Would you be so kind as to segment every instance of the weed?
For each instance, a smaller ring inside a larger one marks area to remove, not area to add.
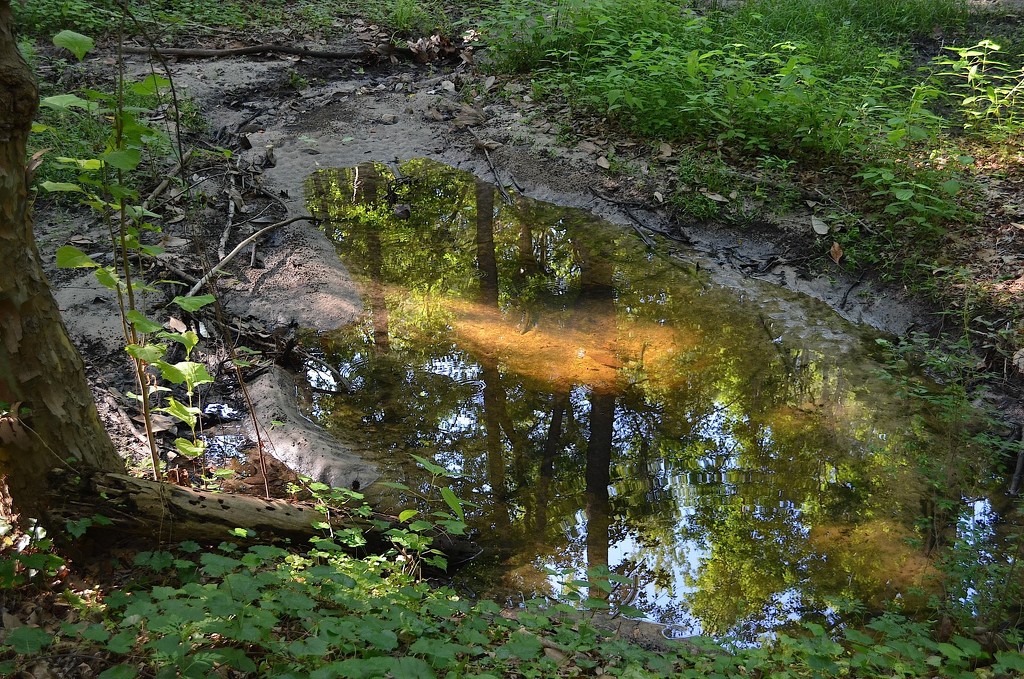
[[[1015,69],[1010,64],[993,58],[1001,51],[1001,46],[990,40],[984,40],[974,45],[966,48],[947,47],[957,58],[936,58],[935,64],[949,69],[938,74],[939,78],[953,79],[956,89],[964,94],[959,103],[959,107],[966,119],[964,125],[965,129],[978,131],[989,128],[1011,134],[1024,130],[1024,66]]]

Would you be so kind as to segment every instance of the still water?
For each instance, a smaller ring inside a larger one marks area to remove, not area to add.
[[[319,172],[309,179],[309,207],[336,243],[341,258],[362,286],[367,311],[359,324],[310,339],[312,348],[351,383],[350,396],[317,395],[313,409],[322,422],[379,463],[387,480],[426,490],[432,478],[410,457],[417,454],[445,468],[456,478],[444,482],[473,506],[466,514],[484,553],[457,577],[464,590],[514,601],[536,595],[559,596],[566,575],[604,566],[626,578],[611,594],[613,604],[628,604],[681,634],[732,634],[749,639],[798,619],[835,621],[857,601],[871,608],[929,585],[934,568],[914,539],[924,488],[905,452],[930,445],[925,429],[882,377],[874,338],[815,304],[769,286],[738,288],[714,283],[695,265],[646,249],[633,233],[588,214],[514,196],[509,204],[492,185],[443,165],[415,159],[393,171],[380,163]],[[335,388],[331,374],[310,364],[314,386]],[[384,499],[400,505],[413,498],[384,487]]]

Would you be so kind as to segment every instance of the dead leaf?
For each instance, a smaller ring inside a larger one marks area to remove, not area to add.
[[[1024,347],[1015,353],[1012,358],[1013,365],[1015,366],[1020,373],[1024,374]]]
[[[716,201],[714,202],[728,203],[729,199],[721,195],[721,194],[709,192],[706,188],[701,188],[700,193],[711,200]]]
[[[486,121],[486,116],[481,109],[465,104],[461,104],[459,114],[453,120],[453,125],[457,128],[461,128],[479,125]]]
[[[659,146],[659,158],[665,159],[670,157],[673,155],[674,151],[670,144],[663,142]]]
[[[456,86],[454,82],[450,80],[444,80],[440,82],[440,88],[445,91],[450,92],[455,92]]]
[[[185,333],[188,329],[187,325],[183,322],[175,317],[171,316],[173,317],[169,317],[167,323],[165,324],[168,329],[174,332],[179,333]]]
[[[599,146],[593,142],[584,140],[580,142],[577,146],[580,150],[591,154],[595,154],[600,153],[601,150]]]
[[[604,169],[609,169],[610,165],[609,161],[606,156],[601,156],[596,160],[596,164],[600,167]]]
[[[831,247],[829,253],[831,257],[836,264],[839,264],[841,259],[845,253],[842,248],[837,242],[833,242]]]
[[[496,77],[492,75],[487,77],[484,81],[484,92],[488,92],[494,85],[496,81]]]
[[[503,144],[490,138],[485,139],[476,139],[474,142],[474,146],[479,149],[484,149],[490,151],[500,148]]]
[[[664,203],[664,197],[662,193],[657,191],[653,194],[655,198],[659,203]]]
[[[820,235],[827,235],[830,229],[829,225],[824,221],[813,215],[811,217],[811,224],[814,232]]]

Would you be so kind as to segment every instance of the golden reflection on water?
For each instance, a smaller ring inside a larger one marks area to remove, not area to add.
[[[707,283],[694,268],[644,250],[631,234],[579,212],[519,198],[505,206],[492,185],[428,160],[403,163],[398,176],[381,164],[318,172],[310,180],[310,209],[338,244],[339,254],[363,286],[367,314],[361,323],[317,338],[319,352],[357,388],[349,397],[317,397],[320,419],[380,461],[390,479],[420,489],[427,480],[409,454],[425,455],[460,476],[450,484],[460,497],[478,503],[468,514],[488,552],[462,582],[501,595],[558,594],[558,584],[543,569],[575,570],[604,565],[636,582],[630,599],[653,618],[710,633],[730,631],[751,637],[796,617],[826,619],[848,599],[880,605],[898,591],[929,584],[929,560],[911,544],[921,484],[904,457],[905,444],[921,434],[892,392],[879,381],[853,329],[807,308],[825,332],[791,328],[785,309],[801,302],[751,299]]]

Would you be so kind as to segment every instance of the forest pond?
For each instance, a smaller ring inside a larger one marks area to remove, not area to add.
[[[454,475],[446,484],[468,502],[467,518],[484,553],[457,574],[455,585],[470,594],[508,600],[565,594],[563,582],[604,566],[623,576],[610,594],[614,605],[629,605],[680,634],[733,634],[749,639],[798,619],[833,621],[855,604],[878,607],[898,596],[912,605],[917,587],[929,588],[933,565],[913,538],[925,488],[906,452],[930,445],[920,422],[883,378],[873,334],[844,322],[824,306],[755,280],[741,286],[719,284],[687,258],[650,250],[627,228],[610,225],[588,213],[504,194],[472,175],[422,159],[391,168],[380,163],[318,172],[309,179],[309,207],[337,244],[340,257],[362,286],[366,310],[360,323],[308,339],[307,348],[348,380],[351,395],[314,394],[311,411],[333,432],[379,464],[386,480],[423,489],[433,478],[411,455],[428,459]],[[316,361],[309,363],[310,382],[323,390],[338,389],[337,380]],[[383,486],[377,499],[401,507],[412,498]]]

